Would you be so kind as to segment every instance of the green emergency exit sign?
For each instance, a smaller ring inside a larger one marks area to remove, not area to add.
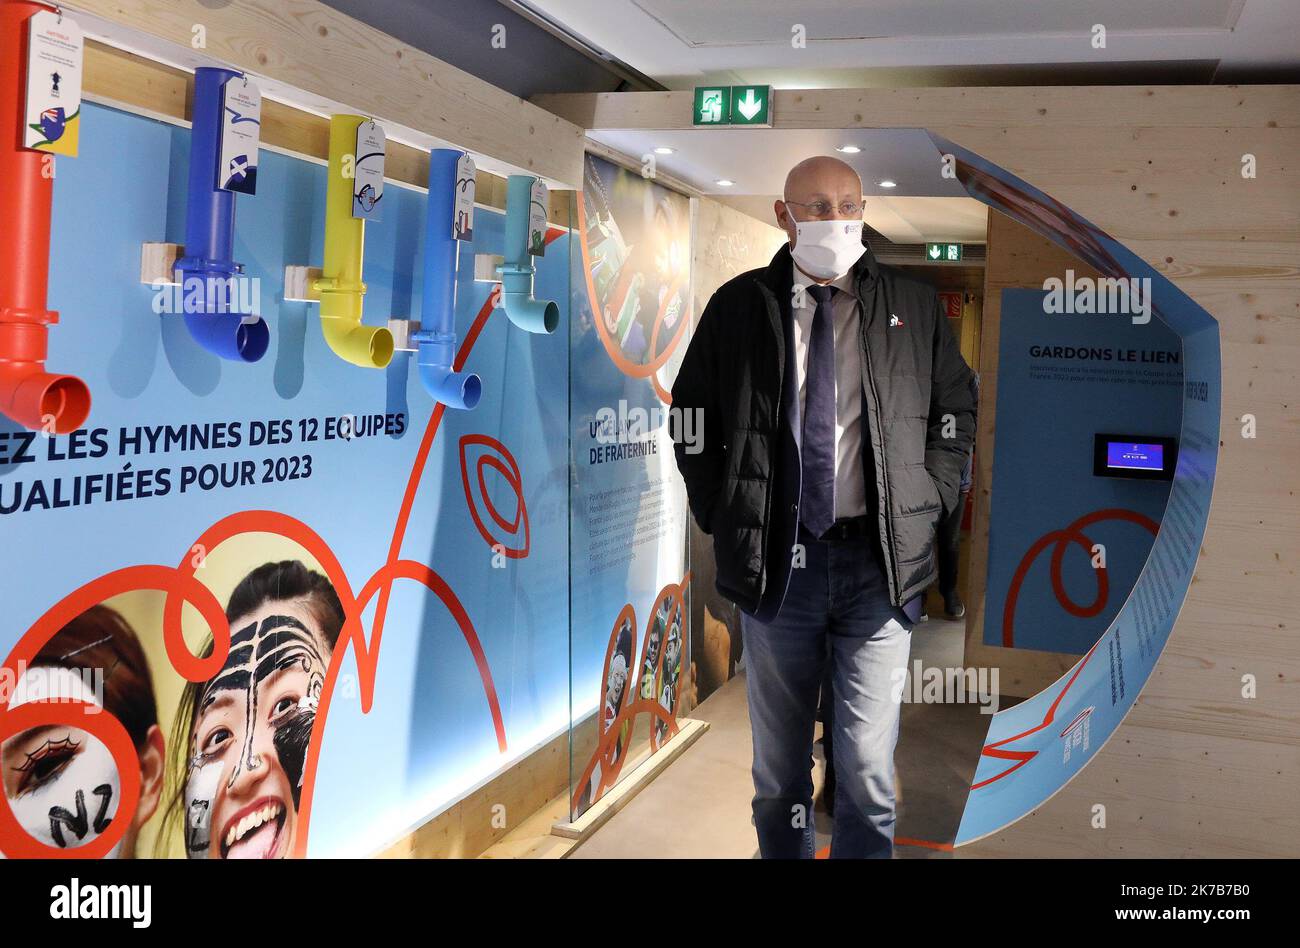
[[[700,126],[733,125],[771,127],[771,87],[764,85],[743,86],[695,86],[693,106],[693,125]]]
[[[698,126],[721,125],[730,124],[731,102],[731,89],[726,86],[715,86],[713,87],[696,87],[694,94],[694,115],[693,124]]]
[[[962,260],[963,252],[963,245],[959,243],[926,243],[925,248],[925,256],[928,261],[935,262],[953,262]]]

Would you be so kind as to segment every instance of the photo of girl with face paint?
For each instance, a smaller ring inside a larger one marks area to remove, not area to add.
[[[326,578],[295,559],[263,564],[247,575],[232,592],[226,611],[231,635],[230,650],[221,670],[209,682],[186,685],[173,729],[173,769],[166,821],[181,832],[188,858],[285,858],[294,855],[305,758],[330,658],[345,619],[335,588]],[[203,654],[211,654],[211,637]]]
[[[129,829],[109,854],[110,858],[134,858],[141,827],[155,814],[162,794],[166,744],[158,720],[154,689],[145,653],[134,630],[116,610],[98,604],[68,623],[42,647],[15,685],[10,707],[45,698],[77,699],[97,705],[122,723],[136,749],[140,771],[140,798]],[[98,738],[79,728],[64,725],[36,726],[5,741],[0,751],[5,795],[20,825],[34,838],[57,848],[78,848],[105,833],[116,817],[122,781],[112,754]]]

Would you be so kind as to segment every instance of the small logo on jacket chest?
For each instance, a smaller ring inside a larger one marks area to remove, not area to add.
[[[891,328],[896,327],[901,327],[904,325],[902,320],[894,314],[890,313],[889,325]]]

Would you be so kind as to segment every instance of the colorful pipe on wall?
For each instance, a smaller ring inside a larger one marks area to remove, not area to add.
[[[345,162],[354,161],[358,127],[368,118],[359,115],[341,114],[331,117],[326,201],[325,244],[322,277],[314,283],[320,297],[320,316],[323,334],[331,349],[346,361],[362,367],[382,368],[388,365],[394,353],[394,340],[388,328],[362,324],[363,299],[367,289],[362,279],[365,221],[352,217],[353,195],[353,177],[345,173]]]
[[[421,330],[411,337],[418,345],[417,361],[420,378],[426,390],[440,403],[456,409],[473,409],[480,399],[482,388],[479,376],[473,373],[452,371],[457,341],[454,329],[455,289],[459,242],[452,236],[458,164],[464,153],[454,149],[435,149],[430,153],[421,317]]]
[[[18,0],[0,3],[0,139],[0,220],[3,224],[3,241],[0,245],[0,412],[28,428],[66,434],[82,426],[90,411],[91,397],[88,388],[79,378],[45,372],[49,325],[58,321],[58,314],[47,309],[53,174],[46,171],[46,163],[55,161],[52,155],[20,147],[25,95],[25,71],[28,19],[46,5]]]
[[[195,77],[184,255],[176,262],[186,299],[184,317],[190,334],[203,348],[224,359],[248,362],[260,361],[269,347],[270,333],[265,320],[238,313],[235,303],[242,295],[231,291],[233,281],[243,275],[243,265],[234,261],[234,237],[235,193],[217,186],[217,172],[220,159],[225,83],[243,78],[240,72],[214,67],[198,67]]]
[[[529,225],[533,186],[537,179],[528,175],[512,175],[508,178],[505,232],[504,263],[502,267],[502,305],[510,321],[519,328],[531,333],[553,333],[559,321],[559,308],[556,302],[533,298],[534,267],[529,252]]]

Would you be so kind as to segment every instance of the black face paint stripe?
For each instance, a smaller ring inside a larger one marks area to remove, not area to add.
[[[305,624],[291,616],[274,615],[266,617],[261,623],[250,623],[232,635],[231,648],[221,671],[209,682],[200,706],[205,711],[218,691],[248,688],[250,683],[248,666],[270,650],[282,647],[285,640],[299,643],[316,660],[321,661],[320,653],[314,646],[314,636]],[[271,669],[260,663],[254,670],[252,680],[260,682]],[[280,631],[287,627],[295,631]]]
[[[277,630],[267,634],[259,643],[255,656],[260,660],[270,655],[288,650],[294,650],[307,653],[312,659],[324,664],[322,655],[317,647],[314,636]]]
[[[253,745],[258,703],[257,686],[277,669],[300,663],[306,672],[314,661],[324,665],[313,631],[299,619],[285,615],[270,615],[260,621],[243,627],[232,638],[232,647],[222,671],[209,683],[202,705],[205,710],[219,691],[242,690],[245,694],[245,710],[244,733],[239,754],[227,782],[227,788],[232,787],[246,766],[253,770]]]
[[[282,615],[272,615],[263,619],[258,630],[259,639],[270,631],[288,627],[298,630],[303,634],[311,636],[311,629],[295,617]]]
[[[316,716],[314,712],[299,710],[287,716],[275,729],[272,740],[279,760],[289,780],[295,811],[300,807],[301,790],[307,750]]]
[[[278,628],[266,633],[259,643],[257,654],[259,659],[254,670],[254,680],[259,684],[275,671],[300,664],[304,671],[309,671],[314,663],[324,666],[324,660],[315,645],[314,637]]]
[[[222,668],[208,683],[199,702],[199,714],[205,712],[212,702],[217,691],[247,687],[247,681],[231,680],[241,672],[236,671],[251,659],[253,642],[258,630],[258,623],[249,623],[232,634],[230,647]]]
[[[254,672],[254,677],[258,684],[264,681],[273,673],[284,668],[289,668],[296,665],[301,666],[304,672],[310,671],[311,660],[306,650],[300,649],[294,650],[285,650],[268,657],[258,664]]]
[[[236,647],[252,641],[257,633],[258,630],[257,623],[250,623],[231,635],[231,646],[232,650]]]
[[[218,674],[218,678],[222,673],[245,666],[252,658],[255,650],[251,644],[246,644],[237,648],[232,647],[222,668]]]
[[[251,673],[246,670],[228,672],[210,682],[199,708],[199,715],[205,714],[222,692],[233,691],[246,691],[250,687]]]

